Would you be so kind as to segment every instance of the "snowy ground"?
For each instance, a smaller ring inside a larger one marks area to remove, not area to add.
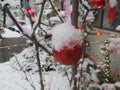
[[[0,90],[35,90],[39,90],[40,87],[39,82],[39,77],[37,72],[37,68],[36,61],[35,59],[30,59],[30,57],[33,58],[35,58],[30,56],[35,56],[34,47],[29,47],[25,49],[21,52],[22,53],[16,55],[10,59],[10,61],[3,63],[0,64]],[[60,71],[61,70],[57,70],[55,71],[43,72],[43,77],[45,88],[45,90],[70,90],[70,89],[67,77],[63,74],[65,73]],[[19,33],[10,31],[11,30],[5,29],[5,33],[1,36],[9,38],[17,37],[20,37],[21,35]],[[104,84],[100,87],[107,88],[104,90],[116,90],[115,87],[115,85],[120,87],[120,83],[119,82],[115,84]],[[46,55],[45,53],[41,53],[41,56],[39,56],[43,59],[41,60],[45,60]],[[27,72],[23,72],[26,70],[31,70]],[[24,69],[21,69],[21,65],[22,67]],[[29,61],[28,59],[29,57]],[[27,78],[26,76],[27,74]],[[2,68],[3,67],[5,68]],[[34,88],[35,86],[35,89]]]
[[[18,37],[22,36],[17,32],[14,32],[6,28],[4,28],[4,34],[3,32],[2,37],[7,38],[11,38]],[[14,27],[17,29],[15,26]]]
[[[25,80],[25,79],[22,75],[21,77],[20,71],[18,74],[18,71],[16,71],[10,67],[10,63],[8,62],[6,63],[0,64],[0,69],[1,67],[0,71],[1,75],[0,73],[0,90],[33,90],[33,89],[27,80]],[[49,73],[45,73],[43,74],[44,76],[46,87],[46,89],[44,90],[70,90],[66,88],[69,86],[68,85],[66,81],[66,78],[63,78],[61,74],[58,74],[58,72],[51,72]],[[38,80],[38,78],[36,74],[32,76],[34,77],[34,79],[33,77],[34,81],[38,82]],[[38,83],[35,85],[37,88],[39,88],[39,87]],[[40,89],[38,89],[36,89],[38,90]]]
[[[0,90],[41,90],[39,89],[40,87],[39,83],[39,78],[37,70],[36,60],[32,58],[35,58],[30,56],[36,56],[34,55],[30,55],[36,53],[32,51],[30,51],[34,49],[30,47],[25,49],[21,52],[22,53],[16,55],[10,59],[10,61],[3,63],[0,64]],[[44,82],[45,90],[70,90],[70,89],[67,77],[63,74],[65,73],[60,71],[61,70],[57,70],[55,71],[43,72],[43,78]],[[9,38],[14,37],[20,37],[21,35],[19,33],[10,31],[11,30],[5,29],[5,33],[1,36]],[[115,84],[104,84],[100,87],[102,88],[103,87],[104,89],[105,90],[115,90],[115,85],[119,87],[120,87],[120,83],[119,82]],[[43,53],[41,58],[44,60],[45,57],[44,56],[45,54]],[[16,4],[17,0],[15,0],[16,2],[14,2],[14,3],[16,7]],[[3,6],[6,2],[2,4]],[[11,2],[11,0],[8,1]],[[28,57],[26,57],[27,55]],[[29,58],[29,61],[28,59]]]
[[[0,90],[35,90],[39,90],[40,87],[39,82],[39,77],[37,72],[37,68],[36,61],[35,59],[30,59],[30,57],[32,58],[36,58],[30,56],[35,56],[34,47],[29,47],[25,49],[21,52],[22,53],[16,55],[9,60],[8,62],[2,63],[0,65]],[[70,89],[67,77],[63,74],[65,73],[60,71],[61,70],[57,70],[55,71],[43,72],[43,77],[45,88],[45,90],[70,90]],[[5,33],[1,36],[9,38],[17,37],[20,37],[21,35],[19,33],[10,31],[11,30],[5,29]],[[115,84],[104,84],[100,87],[106,88],[108,88],[104,90],[116,90],[115,87],[115,85],[120,87],[120,83],[119,82]],[[46,55],[45,53],[41,53],[41,56],[39,56],[43,59],[41,60],[45,60]],[[23,72],[26,70],[31,70],[27,72]],[[23,69],[20,68],[22,67]],[[29,57],[29,61],[28,59]],[[27,74],[27,78],[26,76]],[[35,89],[34,88],[35,86]]]
[[[10,59],[10,61],[3,63],[0,64],[0,90],[34,90],[32,86],[31,87],[31,83],[35,86],[36,90],[39,90],[39,86],[41,86],[37,83],[39,83],[38,73],[35,73],[36,68],[37,67],[33,65],[32,68],[33,69],[29,72],[24,73],[20,67],[19,66],[16,60],[16,56],[17,57],[17,61],[18,59],[20,64],[25,66],[26,64],[26,67],[27,67],[26,63],[27,64],[31,64],[27,62],[25,58],[23,58],[23,54],[24,55],[27,53],[25,52],[30,52],[31,50],[31,48],[26,48],[28,49],[23,50],[23,52]],[[66,77],[63,77],[63,73],[61,73],[57,71],[51,71],[49,72],[43,72],[43,76],[45,88],[45,90],[69,90],[68,85],[69,87],[68,82]],[[27,80],[25,74],[27,74],[30,81]]]
[[[25,49],[19,54],[17,54],[13,57],[7,62],[3,63],[0,64],[0,90],[40,90],[39,88],[40,88],[39,82],[39,78],[37,70],[36,60],[32,59],[29,57],[34,58],[35,57],[31,57],[34,53],[28,53],[34,50],[33,47],[30,47]],[[57,69],[57,67],[56,66],[56,71],[51,71],[47,72],[43,71],[43,78],[45,89],[46,90],[71,90],[69,86],[68,80],[63,71]],[[104,84],[98,87],[103,88],[105,89],[103,90],[118,90],[114,88],[116,86],[120,87],[120,82],[118,82],[114,84]],[[43,56],[40,58],[44,59],[46,54],[40,54]],[[26,69],[27,71],[27,72],[25,71]],[[104,89],[99,89],[102,90]],[[27,55],[28,57],[26,57]],[[43,61],[42,63],[44,63]],[[34,88],[35,86],[35,89]]]

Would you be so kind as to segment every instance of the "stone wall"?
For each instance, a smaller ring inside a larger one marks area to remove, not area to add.
[[[4,37],[3,42],[0,46],[0,62],[4,62],[10,59],[11,56],[12,58],[13,54],[14,53],[18,53],[22,51],[23,49],[24,47],[25,49],[26,43],[26,39],[21,37],[19,38],[5,38]]]

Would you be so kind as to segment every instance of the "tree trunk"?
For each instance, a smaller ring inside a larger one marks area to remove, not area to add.
[[[40,86],[41,89],[39,90],[44,90],[43,79],[42,75],[42,71],[41,64],[39,56],[39,46],[35,36],[34,35],[34,40],[36,53],[37,64],[38,66],[38,71],[40,79],[41,87]]]
[[[61,0],[61,10],[64,10],[64,4],[63,0]]]
[[[75,77],[77,74],[77,64],[73,65],[72,66],[72,90],[77,90],[77,78]]]
[[[72,18],[71,16],[72,20],[72,25],[76,28],[78,28],[78,19],[79,13],[78,9],[79,1],[77,0],[72,0],[72,6],[73,4],[72,11],[73,9],[72,14]],[[73,65],[72,66],[72,86],[73,84],[72,90],[77,90],[77,78],[75,77],[77,73],[77,64]]]
[[[72,20],[72,25],[76,28],[78,28],[78,19],[79,13],[78,9],[79,1],[77,0],[72,0],[72,6],[73,4],[72,11],[72,18],[71,16]]]

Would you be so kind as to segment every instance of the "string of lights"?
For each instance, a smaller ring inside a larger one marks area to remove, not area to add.
[[[110,81],[110,51],[106,48],[105,53],[105,62],[104,67],[105,65],[104,78],[104,82],[107,83]],[[110,43],[107,41],[105,41],[105,46],[108,47],[106,46]]]

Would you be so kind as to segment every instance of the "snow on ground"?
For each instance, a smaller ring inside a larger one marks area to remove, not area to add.
[[[14,32],[6,28],[4,28],[4,34],[3,32],[2,37],[6,38],[10,38],[19,37],[21,36],[20,33],[16,32]]]
[[[24,88],[26,88],[30,90],[32,90],[30,86],[29,85],[18,72],[13,70],[10,66],[9,64],[11,63],[8,62],[6,63],[4,63],[0,64],[0,74],[1,72],[0,77],[0,89],[3,90],[24,90]]]
[[[0,65],[0,69],[1,67],[0,71],[1,75],[0,73],[0,90],[33,90],[33,89],[29,83],[25,80],[23,76],[19,75],[21,74],[19,73],[13,69],[11,67],[9,62],[1,64]],[[58,74],[58,72],[51,72],[49,73],[45,73],[43,74],[44,76],[46,88],[46,90],[70,90],[66,88],[68,88],[68,83],[66,82],[66,78],[63,78],[61,74]],[[37,76],[36,73],[33,77],[34,81],[38,82],[38,80],[39,78],[35,76]],[[35,85],[37,88],[39,88],[39,84],[37,82],[37,85]],[[38,89],[36,89],[38,90],[40,89]]]
[[[0,64],[0,90],[34,90],[30,84],[30,82],[35,86],[36,90],[39,90],[39,77],[37,71],[36,73],[37,67],[37,65],[35,65],[35,59],[33,63],[29,63],[33,61],[32,60],[31,58],[29,62],[29,60],[25,58],[26,56],[30,57],[35,52],[31,53],[27,53],[25,52],[30,52],[34,50],[31,48],[26,48],[26,49],[21,52],[21,53],[16,55],[10,59],[10,61],[3,63]],[[57,71],[51,71],[47,72],[43,72],[43,81],[44,79],[45,90],[70,90],[69,87],[67,77],[63,76],[63,73],[61,73]],[[32,70],[30,72],[26,72],[26,73],[28,76],[29,81],[30,79],[29,83],[26,79],[25,74],[21,68],[19,66],[17,61],[16,60],[20,61],[19,62],[19,63],[23,68],[24,70],[28,67],[27,66],[31,64],[34,64],[30,66],[32,66]],[[24,66],[27,67],[25,68],[22,66]],[[44,54],[43,57],[44,59]]]
[[[3,0],[5,1],[0,1],[0,2],[2,5],[3,6],[7,3],[11,5],[13,6],[11,7],[16,7],[16,5],[20,5],[20,1],[18,0]]]
[[[34,48],[33,47],[29,47],[25,49],[21,52],[22,53],[17,54],[8,61],[0,64],[0,90],[41,90],[39,89],[40,87],[39,82],[39,78],[37,70],[37,66],[36,64]],[[47,71],[49,72],[43,71],[43,78],[45,89],[46,90],[71,90],[69,86],[69,83],[67,77],[65,76],[63,71],[60,71],[57,67],[53,67],[56,68],[56,71]],[[116,90],[115,87],[116,86],[120,87],[120,83],[118,82],[114,84],[104,84],[100,86],[98,86],[102,88],[99,90],[103,90],[101,89],[106,88],[105,90]],[[42,60],[45,59],[46,55],[44,52],[39,53],[41,54],[40,56]],[[34,85],[36,89],[33,89],[32,85]],[[46,64],[42,61],[41,62],[42,64]],[[23,72],[23,70],[26,71],[27,69],[27,72]],[[22,70],[21,68],[22,66]],[[27,78],[26,76],[27,74]]]

